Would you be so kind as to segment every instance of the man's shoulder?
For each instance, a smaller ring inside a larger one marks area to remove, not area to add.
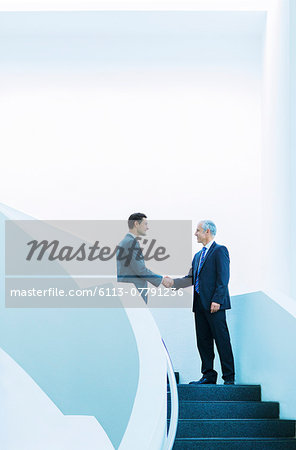
[[[226,251],[224,250],[228,251],[227,247],[225,245],[221,244],[219,244],[215,242],[216,246],[215,244],[215,250]]]
[[[221,258],[225,258],[229,259],[229,252],[226,246],[225,245],[217,244],[216,243],[215,251],[216,257]]]
[[[124,246],[134,241],[136,239],[129,233],[127,233],[118,245],[120,246]]]
[[[193,258],[193,262],[198,258],[201,253],[201,250],[196,253],[195,254]]]
[[[219,253],[228,253],[228,250],[226,246],[221,244],[218,244],[215,240],[209,250],[211,250],[211,254],[218,252]],[[199,250],[194,256],[193,261],[197,259],[200,255],[202,251],[203,250]]]

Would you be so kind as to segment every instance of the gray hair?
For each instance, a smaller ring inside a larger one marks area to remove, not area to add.
[[[202,220],[201,223],[202,227],[204,231],[208,231],[206,230],[209,229],[212,235],[215,236],[217,231],[216,225],[215,225],[213,221],[209,220]]]

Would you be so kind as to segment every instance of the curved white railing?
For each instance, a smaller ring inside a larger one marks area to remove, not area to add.
[[[177,385],[175,375],[170,357],[164,341],[162,340],[165,350],[167,362],[167,371],[170,389],[171,397],[171,406],[170,423],[166,441],[164,445],[163,450],[171,450],[173,446],[175,439],[177,429],[178,419],[178,413],[179,409],[178,396]]]
[[[172,450],[176,433],[178,417],[178,397],[176,381],[172,363],[155,321],[148,307],[142,303],[137,307],[130,308],[131,303],[130,299],[125,299],[127,303],[121,298],[122,307],[124,308],[134,334],[138,351],[139,365],[139,376],[137,390],[129,421],[119,446],[119,450],[129,450],[133,448],[141,448],[141,450]],[[171,394],[171,413],[169,430],[167,427],[167,376],[168,376]],[[71,419],[71,423],[79,421],[92,423],[96,420],[91,417],[83,420],[75,417]],[[20,213],[20,217],[12,212],[9,218],[30,218]],[[97,436],[101,432],[99,438],[102,439],[103,429],[95,430]],[[109,448],[106,444],[97,448]],[[108,439],[108,445],[112,448],[112,443]],[[92,439],[95,445],[96,439]],[[28,438],[33,437],[29,434]]]
[[[139,360],[139,377],[137,390],[129,421],[118,450],[129,450],[133,449],[150,450],[161,450],[166,440],[167,425],[166,418],[166,408],[167,382],[166,378],[167,372],[167,365],[166,358],[159,330],[151,313],[146,305],[138,308],[129,308],[130,300],[122,297],[120,299],[130,322],[135,338],[137,344]]]
[[[128,450],[132,448],[140,448],[144,450],[171,450],[173,446],[177,429],[178,415],[178,396],[176,380],[171,360],[165,344],[160,335],[159,330],[151,313],[147,306],[139,308],[126,308],[126,312],[131,324],[137,343],[139,355],[139,366],[140,370],[138,387],[130,419],[125,433],[119,447],[119,450]],[[171,394],[171,410],[170,425],[167,432],[167,375],[168,377]],[[124,299],[120,299],[124,307]]]

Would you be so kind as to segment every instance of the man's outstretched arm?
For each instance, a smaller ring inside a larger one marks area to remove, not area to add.
[[[164,286],[170,288],[172,287],[176,289],[185,288],[190,286],[193,285],[192,268],[193,267],[191,267],[187,275],[181,278],[171,279],[173,278],[168,277],[164,277],[163,282]]]
[[[163,277],[160,275],[156,274],[147,268],[145,264],[144,259],[138,257],[138,248],[133,251],[132,257],[129,263],[130,269],[131,267],[131,277],[134,275],[141,278],[157,287],[161,284]]]

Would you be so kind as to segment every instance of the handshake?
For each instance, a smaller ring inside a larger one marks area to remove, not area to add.
[[[162,280],[162,284],[167,288],[172,288],[174,284],[174,280],[168,276],[164,276]]]

